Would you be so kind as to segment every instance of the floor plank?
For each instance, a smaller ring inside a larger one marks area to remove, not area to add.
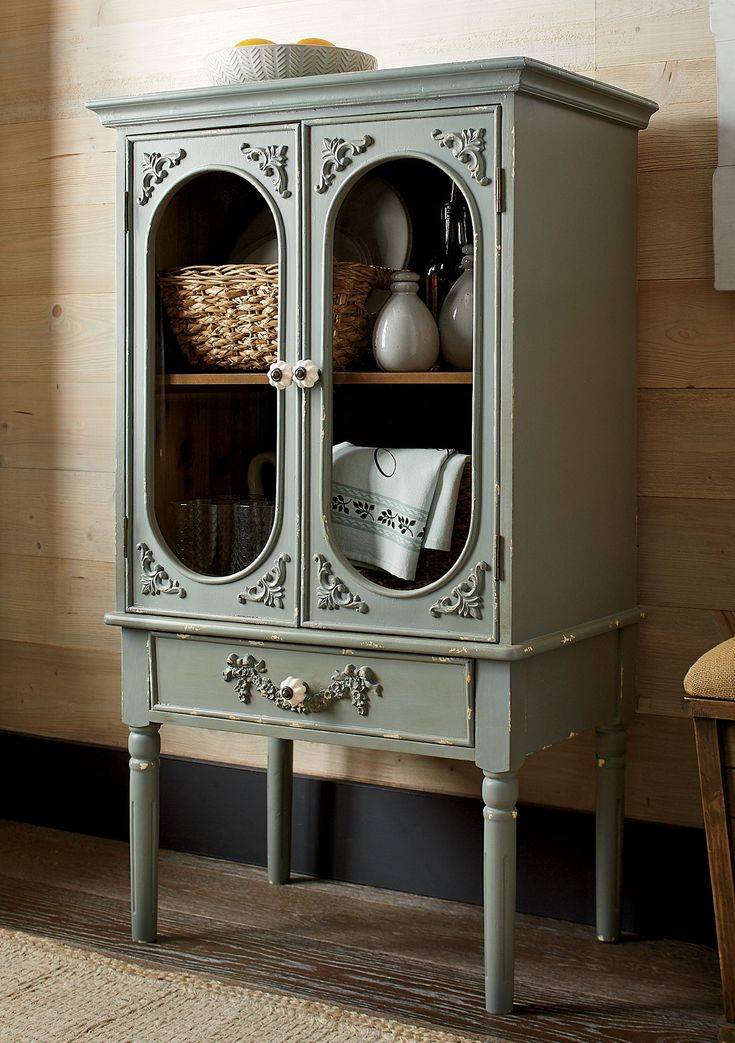
[[[482,1037],[490,1034],[509,1043],[707,1043],[715,1039],[721,1003],[716,953],[706,947],[662,940],[628,940],[617,946],[601,946],[588,926],[524,916],[518,916],[517,1009],[512,1017],[492,1017],[482,1010],[482,916],[478,907],[326,881],[299,879],[287,887],[270,887],[261,868],[162,851],[160,874],[160,941],[153,947],[129,941],[127,847],[122,843],[0,821],[0,925],[41,934],[103,953],[173,970],[181,969],[272,991],[288,993]]]

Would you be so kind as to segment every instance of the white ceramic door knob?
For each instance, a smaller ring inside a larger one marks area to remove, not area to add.
[[[290,386],[293,380],[293,369],[291,365],[281,360],[278,360],[270,366],[268,372],[268,380],[270,384],[280,390],[285,389]]]
[[[303,389],[313,387],[318,381],[320,377],[320,371],[310,358],[305,360],[299,360],[293,370],[293,379],[297,386]]]

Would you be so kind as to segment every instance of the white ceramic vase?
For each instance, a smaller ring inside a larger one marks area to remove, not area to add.
[[[447,364],[457,370],[468,371],[473,368],[474,299],[473,246],[467,243],[463,248],[462,266],[464,270],[449,290],[439,316],[439,331],[442,357]]]
[[[373,353],[380,370],[394,372],[416,372],[429,370],[437,361],[439,353],[439,334],[436,322],[427,307],[417,295],[419,275],[402,269],[394,273],[391,285],[391,296],[380,311],[373,331]]]

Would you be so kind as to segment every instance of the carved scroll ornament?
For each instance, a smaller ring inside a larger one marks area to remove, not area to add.
[[[247,143],[242,143],[241,149],[246,159],[254,161],[264,175],[272,180],[279,195],[285,199],[291,197],[291,192],[288,188],[287,171],[286,173],[288,147],[284,145],[268,145],[263,147],[251,146]]]
[[[484,585],[483,573],[490,570],[490,565],[484,561],[479,561],[470,572],[468,579],[454,587],[449,595],[438,599],[430,608],[431,615],[435,617],[455,614],[463,618],[482,619],[484,604],[481,592]]]
[[[375,140],[369,135],[365,135],[362,139],[355,141],[346,141],[342,138],[324,139],[322,151],[322,164],[319,183],[315,187],[315,191],[320,194],[326,192],[335,179],[337,173],[343,171],[351,163],[354,156],[363,153]]]
[[[372,670],[367,667],[357,667],[349,663],[341,671],[335,670],[327,687],[317,691],[310,691],[307,684],[289,676],[279,687],[267,675],[267,666],[263,660],[258,661],[251,655],[242,658],[233,653],[227,659],[223,675],[225,682],[235,682],[235,690],[240,701],[245,704],[249,704],[253,691],[272,702],[279,708],[300,714],[308,714],[323,711],[338,701],[349,698],[360,716],[368,716],[370,694],[382,696],[382,688]]]
[[[331,564],[322,554],[315,554],[313,559],[317,563],[319,583],[316,590],[318,607],[330,611],[345,608],[353,609],[361,613],[369,612],[368,606],[359,595],[353,594],[342,580],[333,573]]]
[[[477,130],[468,128],[458,132],[443,133],[440,129],[433,130],[431,137],[439,143],[440,147],[449,149],[458,161],[468,166],[472,178],[477,181],[480,186],[488,186],[492,180],[485,175],[485,130],[481,128]]]
[[[273,561],[272,568],[267,572],[254,584],[238,595],[238,599],[243,605],[248,602],[260,603],[268,607],[276,607],[280,609],[284,608],[286,564],[291,561],[290,555],[284,553],[280,555]]]
[[[170,169],[177,166],[186,156],[185,149],[180,149],[168,154],[162,154],[155,152],[143,154],[143,173],[141,193],[137,200],[140,205],[145,205],[151,197],[156,185],[160,184],[168,175]]]
[[[137,546],[141,559],[141,594],[146,595],[152,595],[169,594],[183,598],[187,597],[186,591],[178,582],[171,579],[163,567],[155,562],[152,552],[146,543],[140,542]]]

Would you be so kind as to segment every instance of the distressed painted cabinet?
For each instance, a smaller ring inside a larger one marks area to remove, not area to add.
[[[497,1013],[512,1009],[517,774],[527,754],[588,728],[598,728],[598,935],[612,941],[619,931],[620,845],[626,726],[632,714],[635,598],[635,304],[637,136],[656,106],[626,93],[522,58],[112,99],[90,105],[119,135],[119,511],[118,606],[106,619],[123,630],[123,716],[131,731],[131,834],[134,937],[155,938],[159,726],[167,722],[260,734],[269,740],[269,874],[274,883],[288,880],[292,738],[473,760],[484,772],[487,1007]],[[343,355],[344,325],[377,309],[387,293],[375,283],[351,311],[337,280],[377,267],[413,270],[423,279],[440,244],[440,214],[449,200],[461,200],[472,267],[471,369],[453,371],[441,359],[430,372],[383,372],[355,341]],[[234,343],[220,289],[208,289],[206,266],[221,272],[227,265],[256,266],[252,327],[275,354],[219,369]],[[384,478],[408,461],[412,479],[395,500],[366,496],[362,469],[368,452]],[[402,563],[391,572],[364,547],[386,537]],[[454,469],[453,494],[439,505],[436,460]],[[421,533],[437,522],[454,537],[428,551]],[[221,308],[223,327],[206,321],[209,307]],[[172,307],[166,280],[176,277],[177,304]]]

